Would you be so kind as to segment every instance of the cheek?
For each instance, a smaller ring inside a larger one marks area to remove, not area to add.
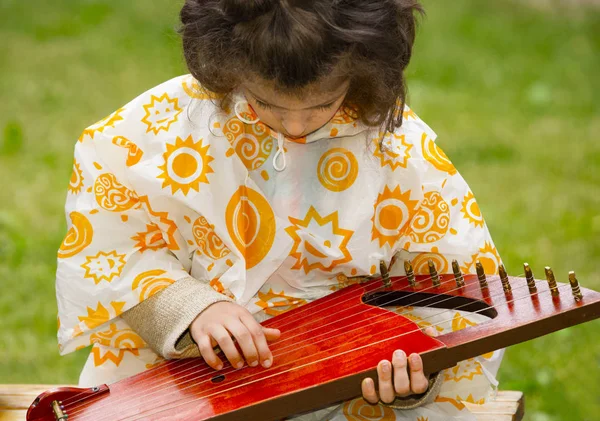
[[[258,107],[253,107],[254,111],[260,120],[261,122],[274,129],[280,132],[280,127],[279,120],[273,113],[267,110],[261,109]]]
[[[334,116],[338,110],[333,107],[329,110],[318,110],[313,113],[308,121],[308,125],[307,130],[309,133],[317,130],[328,123]]]
[[[270,121],[271,122],[275,120],[275,118],[272,112],[263,108],[262,108],[255,104],[251,101],[249,101],[248,104],[254,113],[260,120],[262,122],[268,125]]]
[[[313,119],[314,122],[318,122],[322,125],[329,121],[333,118],[337,111],[337,108],[332,107],[331,109],[327,110],[322,110],[316,111],[316,113]]]

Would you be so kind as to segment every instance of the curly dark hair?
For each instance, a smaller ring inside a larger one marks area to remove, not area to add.
[[[180,14],[184,55],[190,72],[204,88],[215,93],[227,96],[242,82],[244,75],[253,74],[274,84],[283,91],[292,92],[335,72],[348,79],[350,83],[343,107],[350,110],[369,126],[380,126],[387,131],[392,131],[401,126],[406,94],[404,71],[411,57],[418,16],[424,12],[417,0],[186,0]]]

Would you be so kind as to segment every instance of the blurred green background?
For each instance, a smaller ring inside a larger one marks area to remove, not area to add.
[[[419,31],[413,60],[408,72],[411,107],[439,133],[438,141],[474,190],[497,246],[511,274],[521,274],[521,262],[528,261],[540,278],[545,265],[550,265],[563,283],[569,270],[575,269],[582,284],[600,291],[600,277],[596,265],[600,257],[600,7],[596,1],[429,1],[424,2],[428,14]],[[66,231],[63,207],[72,166],[72,150],[81,130],[154,85],[186,71],[175,30],[181,1],[157,0],[132,1],[68,0],[42,1],[0,0],[0,264],[0,383],[75,383],[88,350],[60,358],[57,352],[54,283],[56,251]],[[501,388],[525,391],[529,421],[600,420],[600,321],[594,321],[508,349],[500,374]]]

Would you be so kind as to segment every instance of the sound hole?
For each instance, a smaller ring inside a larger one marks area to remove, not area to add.
[[[212,378],[211,381],[214,383],[218,383],[222,382],[225,378],[225,375],[221,375],[223,374],[219,375],[218,375]]]
[[[410,306],[414,304],[419,307],[430,307],[446,309],[458,309],[468,312],[477,312],[494,319],[498,313],[493,307],[482,301],[466,297],[441,294],[415,293],[400,291],[394,291],[392,292],[378,292],[366,294],[362,297],[362,301],[370,305],[379,306]]]

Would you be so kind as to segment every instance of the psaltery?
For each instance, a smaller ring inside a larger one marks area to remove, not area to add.
[[[269,345],[275,359],[271,368],[245,366],[238,370],[227,364],[221,371],[212,370],[201,358],[166,361],[152,369],[112,384],[88,388],[59,388],[47,391],[35,399],[27,413],[27,421],[68,421],[202,420],[221,421],[244,420],[278,420],[287,416],[316,409],[359,396],[361,380],[366,377],[376,378],[376,366],[381,359],[389,359],[394,350],[403,349],[407,354],[420,353],[426,372],[432,373],[452,366],[460,361],[600,317],[600,293],[580,287],[574,272],[569,272],[568,283],[558,283],[551,269],[546,266],[546,281],[535,280],[529,265],[525,264],[525,277],[509,277],[502,266],[496,276],[486,276],[481,265],[477,263],[477,275],[462,275],[457,263],[453,262],[454,275],[438,274],[431,261],[429,275],[414,275],[410,263],[405,262],[406,276],[391,277],[382,265],[381,276],[348,286],[327,296],[263,322],[263,326],[281,329],[281,337]],[[427,335],[413,322],[399,313],[386,310],[384,306],[409,306],[432,307],[441,310],[452,309],[483,314],[489,317],[488,321],[434,338]]]

